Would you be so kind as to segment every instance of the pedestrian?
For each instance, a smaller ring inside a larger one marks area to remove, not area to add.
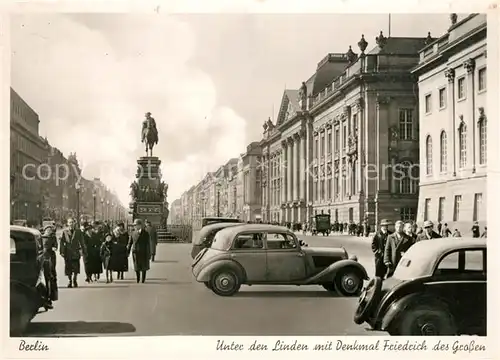
[[[134,219],[134,230],[131,236],[127,247],[128,253],[132,253],[133,260],[137,283],[141,282],[144,283],[146,279],[146,273],[150,268],[150,261],[151,255],[150,246],[149,235],[144,227],[143,221],[140,219]]]
[[[441,221],[439,221],[437,227],[437,233],[440,234],[441,234],[442,228],[443,225],[442,225]]]
[[[92,225],[88,225],[85,235],[86,249],[86,255],[84,259],[84,263],[86,274],[86,282],[89,283],[98,280],[102,271],[102,262],[100,254],[100,249],[104,239],[101,233],[100,223],[98,221],[94,221]]]
[[[104,268],[106,272],[106,283],[113,283],[113,253],[114,247],[113,240],[113,236],[110,232],[105,235],[105,240],[101,246],[100,251],[100,255]]]
[[[471,229],[473,237],[474,238],[479,238],[480,236],[480,229],[479,225],[477,221],[475,221]]]
[[[404,224],[404,232],[408,237],[412,239],[413,242],[417,242],[416,241],[417,236],[415,230],[416,227],[413,222],[409,221]]]
[[[395,222],[395,232],[387,237],[387,240],[384,252],[384,263],[387,268],[387,278],[392,277],[397,266],[399,262],[403,256],[407,251],[414,243],[413,239],[404,233],[404,226],[403,221],[400,220]]]
[[[146,230],[148,233],[150,238],[150,242],[151,260],[153,263],[155,260],[156,250],[158,241],[158,237],[156,229],[151,223],[149,220],[146,220]]]
[[[484,231],[481,236],[481,238],[487,238],[487,228],[485,225]]]
[[[441,238],[441,236],[433,230],[433,228],[434,224],[429,220],[428,220],[424,222],[423,227],[423,232],[417,236],[416,242],[417,241],[418,242],[424,240],[428,240],[437,238]]]
[[[444,223],[439,234],[444,238],[448,237],[453,234],[452,233],[450,229],[448,228],[448,224],[446,223]]]
[[[380,221],[380,229],[375,234],[372,239],[371,249],[374,255],[375,265],[375,276],[383,279],[387,273],[387,269],[384,263],[384,252],[387,240],[387,237],[392,233],[387,229],[390,224],[390,220],[384,219]]]
[[[57,240],[55,234],[55,228],[48,226],[43,230],[43,234],[38,244],[38,254],[37,258],[40,269],[43,274],[46,290],[43,297],[45,302],[44,307],[47,309],[53,309],[53,301],[58,301],[57,273],[56,270],[56,251],[58,247]]]
[[[119,280],[124,280],[124,273],[128,271],[128,256],[127,247],[129,239],[128,233],[123,222],[118,222],[117,226],[114,230],[113,235],[114,235],[116,264],[117,278]]]
[[[64,229],[60,240],[60,254],[63,258],[65,263],[65,274],[68,278],[68,288],[78,287],[77,277],[80,272],[80,258],[84,255],[86,250],[85,248],[83,234],[77,226],[75,221],[72,217],[67,220],[67,229]]]
[[[457,229],[455,229],[453,233],[452,237],[460,238],[461,236],[461,234],[459,230]]]
[[[364,235],[365,237],[369,237],[370,232],[371,228],[370,230],[370,226],[367,221],[366,223],[365,221],[364,226]]]

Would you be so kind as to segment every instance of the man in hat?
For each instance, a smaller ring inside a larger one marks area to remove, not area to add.
[[[384,252],[384,263],[387,268],[387,278],[392,276],[399,262],[403,256],[406,251],[414,244],[414,240],[404,233],[404,225],[403,221],[399,220],[395,224],[395,232],[387,237],[387,241]]]
[[[416,242],[417,241],[428,240],[436,238],[441,238],[441,236],[433,230],[434,225],[432,221],[428,220],[425,220],[423,226],[423,232],[417,236]]]
[[[134,230],[131,236],[127,247],[128,253],[132,252],[134,267],[136,273],[136,277],[137,283],[141,282],[144,283],[146,278],[146,273],[150,268],[151,249],[150,248],[150,238],[148,233],[144,227],[143,221],[140,219],[134,219]]]
[[[475,221],[471,229],[473,237],[474,238],[479,238],[480,236],[480,229],[479,225],[477,221]]]
[[[379,230],[375,234],[372,239],[372,243],[371,245],[375,260],[375,276],[383,279],[387,271],[387,269],[384,263],[384,252],[386,244],[387,238],[391,233],[388,229],[390,222],[386,219],[382,219],[380,225]]]
[[[150,237],[151,260],[153,262],[155,261],[156,249],[158,241],[158,237],[156,229],[151,223],[149,220],[146,220],[146,229]]]
[[[69,279],[68,288],[78,287],[77,277],[80,272],[80,258],[85,254],[84,236],[80,229],[77,226],[76,221],[72,218],[67,219],[67,229],[63,230],[62,236],[60,240],[60,254],[63,258],[65,263],[65,274]]]

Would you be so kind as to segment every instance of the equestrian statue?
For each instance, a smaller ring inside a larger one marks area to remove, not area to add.
[[[152,152],[154,145],[158,144],[158,133],[155,120],[148,111],[145,115],[146,117],[142,125],[142,142],[145,143],[146,156],[153,156]]]

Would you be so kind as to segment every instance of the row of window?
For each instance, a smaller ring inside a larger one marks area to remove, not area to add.
[[[475,193],[474,196],[473,212],[472,221],[477,221],[480,219],[484,219],[485,217],[483,213],[483,197],[482,193]],[[462,204],[462,195],[455,195],[453,201],[453,222],[462,221],[466,221],[469,219],[462,219],[460,215]],[[446,197],[439,197],[438,202],[438,211],[437,218],[439,222],[445,220],[445,211]],[[430,217],[431,199],[427,198],[424,205],[424,221],[429,220]]]
[[[465,100],[467,96],[467,92],[466,75],[462,76],[457,79],[456,95],[457,101]],[[486,67],[484,67],[477,70],[477,91],[478,93],[486,91]],[[438,89],[439,110],[445,109],[447,105],[447,90],[446,86]],[[433,108],[432,93],[430,93],[425,95],[424,99],[425,113],[428,114],[432,113]]]
[[[481,165],[485,165],[487,162],[487,119],[485,118],[478,121],[479,163]],[[459,167],[461,170],[467,166],[467,127],[463,122],[458,129]],[[447,141],[448,141],[446,132],[442,131],[440,135],[440,153],[439,157],[440,161],[440,173],[446,173],[448,168],[447,167],[448,162]],[[433,144],[431,135],[428,135],[426,139],[426,175],[432,175],[433,171]]]
[[[404,207],[400,208],[400,219],[403,221],[415,221],[416,219],[416,209],[412,207]],[[348,221],[350,222],[354,221],[354,208],[350,207],[348,210]],[[335,222],[339,222],[339,213],[338,209],[334,209],[334,216],[331,221]],[[329,215],[333,215],[331,213],[331,209],[328,209],[327,212]],[[318,215],[318,210],[314,210],[314,215]],[[324,214],[324,210],[320,210],[320,214]]]

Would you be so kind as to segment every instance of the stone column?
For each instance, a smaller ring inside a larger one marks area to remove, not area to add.
[[[282,151],[280,159],[281,164],[280,164],[281,186],[281,202],[282,204],[286,202],[287,200],[286,196],[287,196],[287,163],[287,158],[288,154],[286,144],[286,140],[282,140]]]
[[[309,203],[313,202],[312,201],[312,189],[313,185],[312,168],[312,164],[313,130],[312,126],[313,122],[313,118],[310,117],[306,119],[306,129],[305,133],[306,151],[306,161],[305,166],[307,170],[305,173],[305,177],[306,181],[305,191],[306,217],[308,222],[311,216]]]
[[[292,201],[293,193],[292,189],[294,184],[293,183],[293,139],[288,137],[287,142],[287,159],[288,159],[286,164],[287,172],[287,202],[288,202]]]
[[[306,131],[302,129],[299,134],[300,138],[300,160],[301,164],[299,169],[300,177],[300,199],[305,202],[306,199],[306,178],[308,175],[309,170],[307,164],[307,150]]]
[[[471,102],[468,119],[472,119],[467,128],[467,132],[471,128],[472,136],[472,141],[470,142],[468,141],[467,147],[468,147],[467,151],[469,154],[469,150],[473,150],[470,152],[472,155],[472,172],[475,173],[476,169],[476,141],[475,102],[475,78],[474,74],[475,66],[475,59],[469,59],[464,62],[463,66],[467,71],[468,75],[466,89],[471,89],[470,93],[471,95]],[[468,144],[471,143],[471,145]]]
[[[358,194],[363,194],[364,190],[363,184],[364,178],[363,174],[364,162],[364,136],[363,138],[364,131],[363,108],[363,99],[359,98],[355,103],[354,110],[357,114],[357,129],[355,132],[355,139],[357,142],[357,148],[356,177],[356,186]],[[362,217],[365,214],[361,214]]]
[[[300,181],[299,182],[300,176],[300,137],[298,133],[293,134],[293,199],[294,201],[299,199]]]
[[[390,121],[389,118],[389,114],[390,98],[379,96],[377,99],[377,112],[376,117],[377,121],[376,130],[376,140],[378,152],[378,155],[376,159],[377,163],[377,168],[379,176],[377,178],[378,183],[376,191],[389,191],[389,182],[386,175],[382,173],[383,169],[383,165],[390,164],[388,151],[389,143],[389,136],[388,125]]]
[[[447,92],[447,105],[450,106],[451,111],[449,112],[451,119],[451,123],[453,124],[451,133],[447,131],[447,139],[451,139],[451,152],[450,149],[450,145],[447,144],[447,154],[452,154],[453,158],[451,164],[452,172],[453,176],[456,176],[456,155],[457,151],[456,146],[456,141],[457,131],[455,111],[455,70],[451,68],[445,71],[445,75],[449,82],[449,86]]]

